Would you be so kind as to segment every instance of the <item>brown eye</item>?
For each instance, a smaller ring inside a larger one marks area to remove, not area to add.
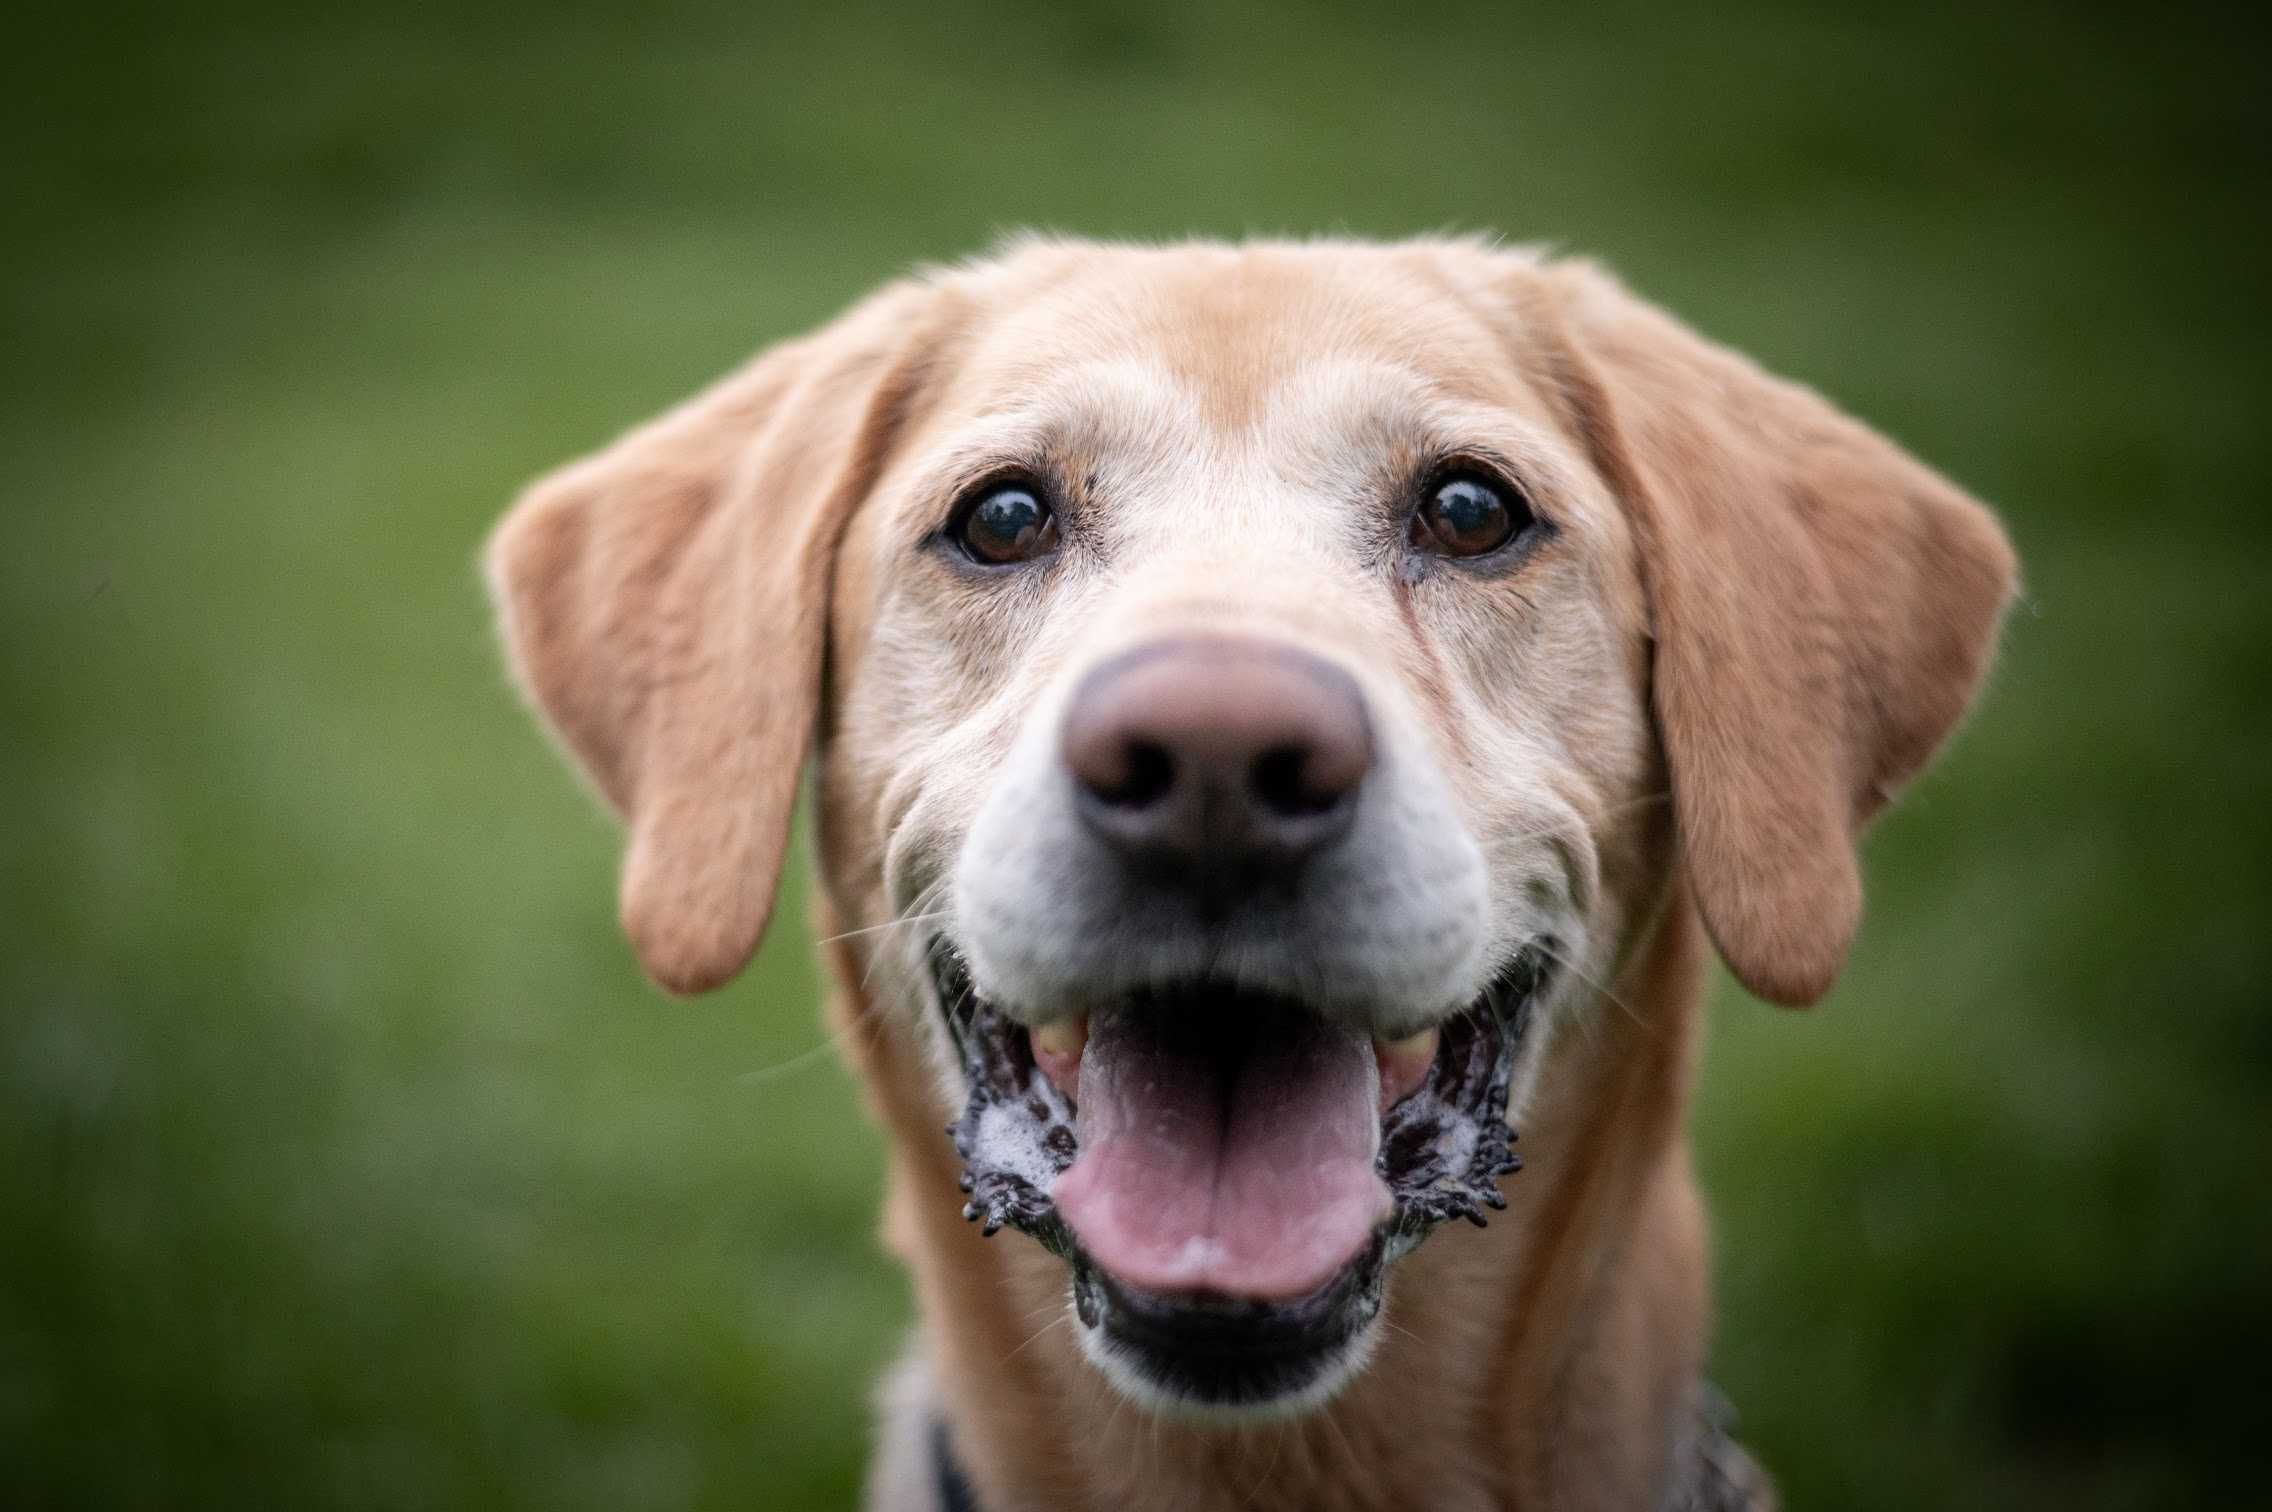
[[[1523,499],[1473,474],[1455,474],[1435,484],[1413,519],[1412,541],[1415,546],[1455,557],[1475,557],[1498,549],[1534,521]]]
[[[1057,546],[1058,531],[1054,514],[1032,489],[1016,483],[993,488],[964,511],[951,533],[966,555],[982,565],[1006,565],[1046,555]]]

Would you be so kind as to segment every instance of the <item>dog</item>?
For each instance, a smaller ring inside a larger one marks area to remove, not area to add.
[[[1752,994],[1802,1006],[1833,986],[1861,915],[1857,835],[1940,746],[1977,692],[2016,570],[1991,513],[1863,424],[1683,327],[1591,263],[1464,239],[1128,246],[1036,237],[905,278],[526,492],[493,533],[485,559],[511,667],[541,720],[627,829],[620,921],[656,984],[694,994],[731,979],[760,941],[808,765],[833,1026],[889,1139],[885,1240],[912,1272],[920,1323],[889,1383],[867,1497],[874,1508],[1648,1509],[1770,1505],[1773,1490],[1729,1436],[1700,1377],[1708,1320],[1705,1226],[1683,1131],[1708,945]]]

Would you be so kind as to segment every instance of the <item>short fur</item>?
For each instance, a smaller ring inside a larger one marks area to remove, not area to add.
[[[929,1507],[928,1421],[943,1418],[987,1508],[1644,1508],[1659,1503],[1694,1403],[1708,1323],[1705,1227],[1683,1135],[1707,936],[1746,987],[1779,1003],[1811,1003],[1833,984],[1861,914],[1856,834],[1936,749],[1976,693],[2015,568],[1994,518],[1954,487],[1819,398],[1696,336],[1589,266],[1461,241],[1131,248],[1040,240],[891,286],[816,335],[777,347],[691,403],[535,485],[497,531],[487,559],[511,658],[531,702],[630,831],[620,897],[625,930],[658,984],[698,992],[732,977],[764,931],[801,765],[817,757],[821,927],[836,984],[830,1013],[891,1143],[885,1238],[914,1275],[921,1326],[890,1397],[871,1505]],[[1020,879],[1039,818],[996,823],[1072,678],[1116,647],[1195,623],[1292,638],[1350,667],[1376,704],[1403,771],[1428,774],[1382,854],[1361,967],[1419,1001],[1461,991],[1519,931],[1551,920],[1569,966],[1518,1095],[1527,1165],[1489,1231],[1440,1234],[1397,1265],[1372,1362],[1323,1407],[1279,1421],[1225,1425],[1162,1414],[1119,1397],[1078,1348],[1061,1262],[1019,1238],[985,1243],[958,1218],[957,1159],[939,1132],[956,1099],[918,962],[929,919],[986,935],[989,908],[1031,919],[1032,950],[973,957],[1013,1003],[1096,971],[1065,898]],[[1557,534],[1504,583],[1367,574],[1378,494],[1434,435],[1477,437],[1521,466]],[[1086,551],[1023,586],[973,585],[924,555],[946,501],[994,458],[1043,454],[1083,499]],[[1454,939],[1398,927],[1440,903],[1452,871],[1479,906]],[[1474,865],[1403,877],[1395,848],[1457,841]]]

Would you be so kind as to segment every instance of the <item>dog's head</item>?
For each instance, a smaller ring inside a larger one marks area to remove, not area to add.
[[[1973,693],[2013,569],[1988,514],[1871,431],[1678,326],[1591,268],[1458,242],[1123,248],[1043,242],[887,289],[815,336],[777,348],[686,406],[537,485],[498,531],[489,560],[513,658],[536,706],[629,828],[622,920],[650,974],[673,991],[711,988],[741,967],[764,929],[806,748],[819,741],[825,881],[896,1029],[929,1047],[976,1218],[1024,1227],[1067,1257],[1092,1359],[1150,1401],[1286,1409],[1323,1396],[1365,1358],[1386,1265],[1439,1221],[1497,1203],[1509,1132],[1558,1025],[1587,1013],[1639,926],[1669,897],[1669,858],[1733,974],[1767,999],[1811,1002],[1837,975],[1860,912],[1856,833],[1933,751]]]

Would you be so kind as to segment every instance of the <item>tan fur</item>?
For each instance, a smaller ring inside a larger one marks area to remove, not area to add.
[[[493,536],[486,563],[511,657],[532,702],[631,832],[620,888],[623,926],[657,984],[678,992],[706,991],[732,977],[755,949],[769,914],[800,767],[817,710],[826,620],[826,582],[838,533],[873,479],[875,461],[908,409],[929,293],[903,287],[878,294],[817,341],[784,344],[669,414],[532,486]]]
[[[1673,775],[1685,860],[1715,944],[1744,985],[1771,1001],[1804,1005],[1824,995],[1839,971],[1862,908],[1852,837],[1925,763],[1972,697],[2015,573],[2012,555],[1993,519],[1948,483],[1816,396],[1700,339],[1580,266],[1554,275],[1568,287],[1568,329],[1580,355],[1570,369],[1597,465],[1636,509],[1657,642],[1655,708]]]
[[[892,1148],[884,1233],[915,1277],[922,1349],[902,1388],[944,1414],[988,1508],[1635,1508],[1653,1504],[1694,1389],[1707,1327],[1704,1225],[1682,1134],[1706,931],[1746,986],[1777,1001],[1810,1002],[1830,987],[1860,916],[1854,834],[1934,750],[1974,693],[2012,577],[2011,555],[1990,515],[1871,431],[1650,310],[1593,269],[1462,243],[1127,249],[1041,241],[887,290],[817,336],[778,348],[693,403],[534,487],[497,533],[489,561],[513,659],[531,699],[631,832],[621,889],[625,925],[651,975],[672,990],[701,990],[738,970],[764,927],[806,741],[817,733],[824,935],[838,988],[831,1011]],[[1392,1270],[1386,1326],[1372,1364],[1325,1407],[1285,1422],[1225,1428],[1163,1418],[1120,1398],[1075,1347],[1062,1263],[1014,1235],[985,1243],[959,1218],[958,1161],[938,1131],[952,1109],[905,917],[933,904],[1015,738],[1070,674],[1117,644],[1202,622],[1310,643],[1352,667],[1387,720],[1412,731],[1445,775],[1460,822],[1485,841],[1495,946],[1530,907],[1578,921],[1562,992],[1520,1096],[1526,1168],[1489,1231],[1440,1232]],[[1391,584],[1351,573],[1347,532],[1367,528],[1360,497],[1449,434],[1511,454],[1560,532],[1509,583]],[[1094,555],[1038,589],[977,589],[925,563],[913,543],[988,457],[1043,453],[1083,499]],[[929,1494],[903,1421],[872,1492],[879,1507]]]

